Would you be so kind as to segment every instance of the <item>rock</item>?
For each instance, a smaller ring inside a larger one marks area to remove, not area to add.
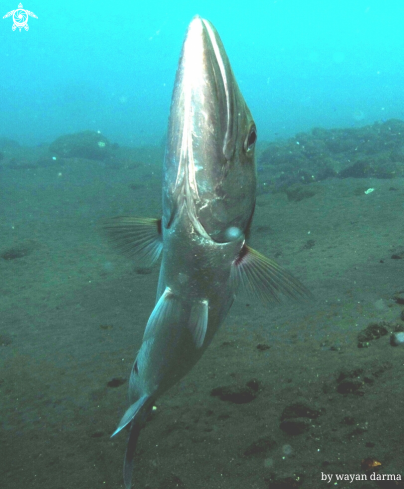
[[[257,397],[260,387],[260,383],[257,379],[252,379],[244,386],[224,386],[216,388],[211,391],[211,396],[215,397],[219,397],[222,401],[230,402],[236,404],[243,404],[248,403],[252,401]]]
[[[364,372],[362,368],[359,368],[348,371],[346,370],[341,371],[337,379],[337,392],[341,394],[350,394],[363,395],[362,387],[364,386],[364,379],[363,381]]]
[[[339,175],[340,178],[366,178],[372,175],[373,171],[369,164],[365,160],[360,160],[349,166],[340,172]]]
[[[286,192],[289,201],[296,201],[296,202],[312,197],[316,194],[316,190],[314,187],[301,184],[295,184],[285,190],[285,194]]]
[[[27,241],[17,244],[14,246],[0,251],[0,258],[8,261],[11,260],[22,258],[31,254],[38,246],[36,242],[32,240],[27,240]]]
[[[395,332],[397,333],[393,333],[390,338],[390,344],[393,346],[404,346],[404,332]]]
[[[275,448],[277,444],[270,436],[266,436],[258,439],[246,448],[243,455],[248,456],[259,455],[264,454],[269,451]]]
[[[399,293],[394,294],[393,299],[397,304],[404,305],[404,293],[403,291],[397,292]]]
[[[310,408],[306,403],[300,402],[289,405],[285,408],[281,416],[280,429],[286,433],[293,436],[299,435],[309,430],[311,424],[304,418],[315,419],[321,415],[321,410]]]
[[[113,378],[112,380],[107,383],[107,386],[112,388],[116,388],[124,384],[127,381],[123,378]]]
[[[378,123],[359,128],[339,129],[329,129],[315,128],[309,133],[299,133],[294,137],[281,141],[271,142],[258,156],[258,168],[262,185],[259,189],[259,193],[265,193],[279,189],[284,189],[296,183],[307,185],[313,182],[335,177],[346,178],[350,177],[359,178],[367,177],[382,178],[396,178],[404,175],[404,136],[404,121],[393,119],[382,124]]]
[[[304,403],[295,403],[286,407],[283,412],[281,416],[281,421],[292,418],[299,418],[303,417],[313,419],[318,418],[321,414],[321,410],[313,409]]]
[[[363,395],[363,392],[361,390],[363,383],[361,380],[354,380],[346,379],[338,383],[337,392],[341,394],[354,394]]]
[[[280,424],[280,429],[287,434],[292,436],[296,436],[308,431],[310,426],[308,421],[303,419],[294,419],[296,420],[292,420],[282,421]]]
[[[73,157],[97,160],[103,160],[110,157],[111,145],[108,139],[100,133],[93,131],[84,131],[78,133],[65,135],[58,138],[50,145],[49,150],[53,156],[57,156],[67,158],[73,158]]]
[[[365,368],[359,367],[351,370],[343,369],[336,380],[337,384],[337,392],[341,394],[353,394],[363,396],[366,388],[372,386],[379,377],[392,368],[392,364],[389,362],[382,362],[374,361]]]
[[[361,348],[369,346],[368,343],[369,342],[377,339],[388,334],[389,330],[391,330],[391,326],[388,322],[382,321],[378,323],[371,323],[363,330],[358,334],[358,347]]]
[[[387,179],[394,178],[399,170],[396,163],[388,160],[384,155],[377,157],[375,156],[371,159],[367,158],[356,161],[353,165],[349,166],[340,172],[338,176],[341,178],[367,178],[371,177],[374,178]]]

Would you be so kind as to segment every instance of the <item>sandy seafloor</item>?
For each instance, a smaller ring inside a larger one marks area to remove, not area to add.
[[[269,309],[241,294],[220,332],[193,371],[156,403],[157,408],[143,430],[138,444],[133,487],[141,489],[288,489],[404,487],[403,483],[349,482],[321,482],[321,474],[365,474],[360,461],[371,456],[382,463],[379,474],[404,474],[404,347],[390,347],[389,334],[371,342],[369,348],[358,348],[357,334],[371,323],[400,324],[402,307],[392,297],[404,290],[403,180],[330,179],[316,184],[317,195],[299,202],[289,202],[284,192],[258,196],[251,245],[279,262],[307,285],[316,300],[299,304],[288,299]],[[100,218],[122,214],[156,217],[160,215],[161,148],[134,149],[118,165],[75,159],[29,167],[46,153],[46,148],[22,148],[9,151],[23,164],[12,167],[0,164],[0,253],[16,252],[24,256],[0,260],[0,414],[0,489],[109,489],[122,488],[122,466],[127,433],[109,439],[127,406],[127,379],[148,318],[153,308],[159,267],[149,273],[116,252],[96,229]],[[224,386],[248,403],[234,403],[211,395],[213,390]],[[293,426],[302,427],[303,433],[291,436],[279,428],[286,409]],[[338,388],[343,378],[352,382],[354,392],[339,393]],[[366,196],[366,188],[376,189]]]

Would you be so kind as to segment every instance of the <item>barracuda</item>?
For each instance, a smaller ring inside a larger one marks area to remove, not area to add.
[[[226,317],[240,284],[265,302],[277,301],[281,293],[295,297],[310,295],[304,286],[274,262],[264,257],[246,244],[254,212],[256,195],[256,177],[254,150],[257,134],[255,123],[237,84],[220,37],[211,22],[195,16],[188,29],[179,62],[172,99],[163,175],[163,215],[161,219],[142,219],[131,217],[112,218],[104,223],[105,231],[121,250],[140,259],[145,266],[153,264],[162,253],[162,259],[155,307],[147,323],[142,342],[130,375],[129,392],[130,405],[112,437],[130,423],[130,432],[124,464],[124,481],[127,489],[131,487],[134,454],[139,433],[156,399],[177,382],[197,363]]]

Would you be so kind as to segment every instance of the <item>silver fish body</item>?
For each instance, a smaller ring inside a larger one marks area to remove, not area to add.
[[[173,324],[167,324],[168,314],[158,334],[148,335],[146,330],[144,341],[153,342],[153,353],[144,343],[138,357],[139,376],[153,379],[149,394],[160,394],[180,379],[197,362],[226,316],[235,296],[237,284],[230,278],[231,266],[243,247],[246,230],[254,209],[256,183],[253,148],[255,140],[255,124],[240,92],[218,34],[208,21],[195,16],[189,27],[184,43],[177,73],[172,101],[163,177],[163,210],[162,229],[163,257],[157,295],[157,301],[167,290],[167,300],[174,302]],[[252,134],[252,147],[244,150],[244,142]],[[233,233],[229,240],[229,228]]]
[[[163,175],[163,215],[161,220],[122,217],[107,221],[104,228],[121,249],[141,257],[144,263],[155,261],[162,251],[162,259],[155,307],[147,323],[141,346],[131,372],[129,387],[130,406],[119,423],[114,435],[131,423],[131,427],[124,467],[125,488],[130,489],[135,446],[142,426],[156,399],[188,373],[209,345],[233,303],[238,287],[242,285],[266,302],[278,298],[279,293],[300,296],[308,295],[308,291],[295,279],[275,263],[248,247],[246,243],[254,212],[256,193],[256,173],[254,159],[256,132],[255,124],[238,86],[222,43],[216,30],[207,20],[195,17],[190,24],[183,46],[176,77],[172,100]]]

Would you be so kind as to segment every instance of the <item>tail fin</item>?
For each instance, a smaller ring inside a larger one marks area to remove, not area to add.
[[[138,439],[140,432],[142,428],[142,425],[134,420],[131,425],[129,439],[128,437],[127,447],[124,460],[123,473],[124,484],[126,489],[131,489],[132,478],[134,463],[134,457]]]
[[[116,435],[118,433],[131,422],[130,433],[128,440],[124,463],[123,473],[125,488],[127,489],[131,489],[131,484],[134,461],[134,456],[139,435],[145,420],[152,406],[152,402],[149,395],[143,395],[140,399],[130,406],[122,418],[117,428],[111,437]]]

